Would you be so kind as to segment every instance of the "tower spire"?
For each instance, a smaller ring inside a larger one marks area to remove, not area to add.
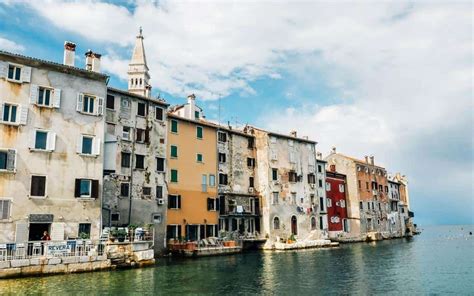
[[[135,44],[130,63],[129,62],[128,79],[128,88],[129,92],[137,94],[144,96],[151,96],[151,87],[149,83],[150,76],[149,71],[147,64],[143,41],[144,39],[142,32],[142,28],[140,25],[139,29],[139,33],[136,37]]]

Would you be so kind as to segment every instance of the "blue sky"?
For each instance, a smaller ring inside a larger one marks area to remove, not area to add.
[[[302,3],[269,2],[261,3],[239,3],[148,1],[70,2],[72,1],[7,1],[0,4],[0,48],[62,63],[64,40],[77,43],[76,65],[82,67],[87,48],[102,54],[102,70],[111,75],[110,86],[124,88],[128,61],[139,26],[143,27],[147,57],[152,78],[153,94],[162,96],[172,104],[182,103],[188,94],[195,93],[208,118],[218,119],[220,105],[220,121],[240,125],[248,123],[286,133],[293,129],[319,142],[319,150],[325,154],[335,145],[340,152],[361,158],[365,155],[375,155],[375,161],[394,173],[400,171],[409,177],[412,206],[419,224],[470,224],[474,222],[473,177],[472,19],[470,13],[472,8],[469,2],[441,3],[414,2]]]

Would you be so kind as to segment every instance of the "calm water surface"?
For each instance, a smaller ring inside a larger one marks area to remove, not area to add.
[[[104,295],[179,294],[268,294],[291,295],[340,294],[397,294],[402,295],[425,294],[441,294],[474,295],[474,235],[470,236],[469,231],[474,232],[474,225],[468,226],[447,226],[425,227],[423,234],[410,240],[402,239],[367,244],[363,243],[345,245],[336,249],[325,249],[307,250],[281,253],[267,252],[253,252],[233,256],[193,259],[188,260],[160,259],[156,267],[150,268],[118,271],[7,280],[0,280],[0,294]]]

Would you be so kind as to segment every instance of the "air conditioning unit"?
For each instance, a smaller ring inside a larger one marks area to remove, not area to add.
[[[254,193],[254,188],[253,187],[249,187],[248,190],[249,193]]]
[[[157,199],[157,204],[160,205],[164,205],[164,199],[160,198],[161,199]]]

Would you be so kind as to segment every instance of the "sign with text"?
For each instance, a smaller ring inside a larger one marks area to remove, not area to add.
[[[55,242],[53,243],[48,243],[47,246],[47,251],[48,255],[58,256],[67,254],[69,249],[66,242]]]

